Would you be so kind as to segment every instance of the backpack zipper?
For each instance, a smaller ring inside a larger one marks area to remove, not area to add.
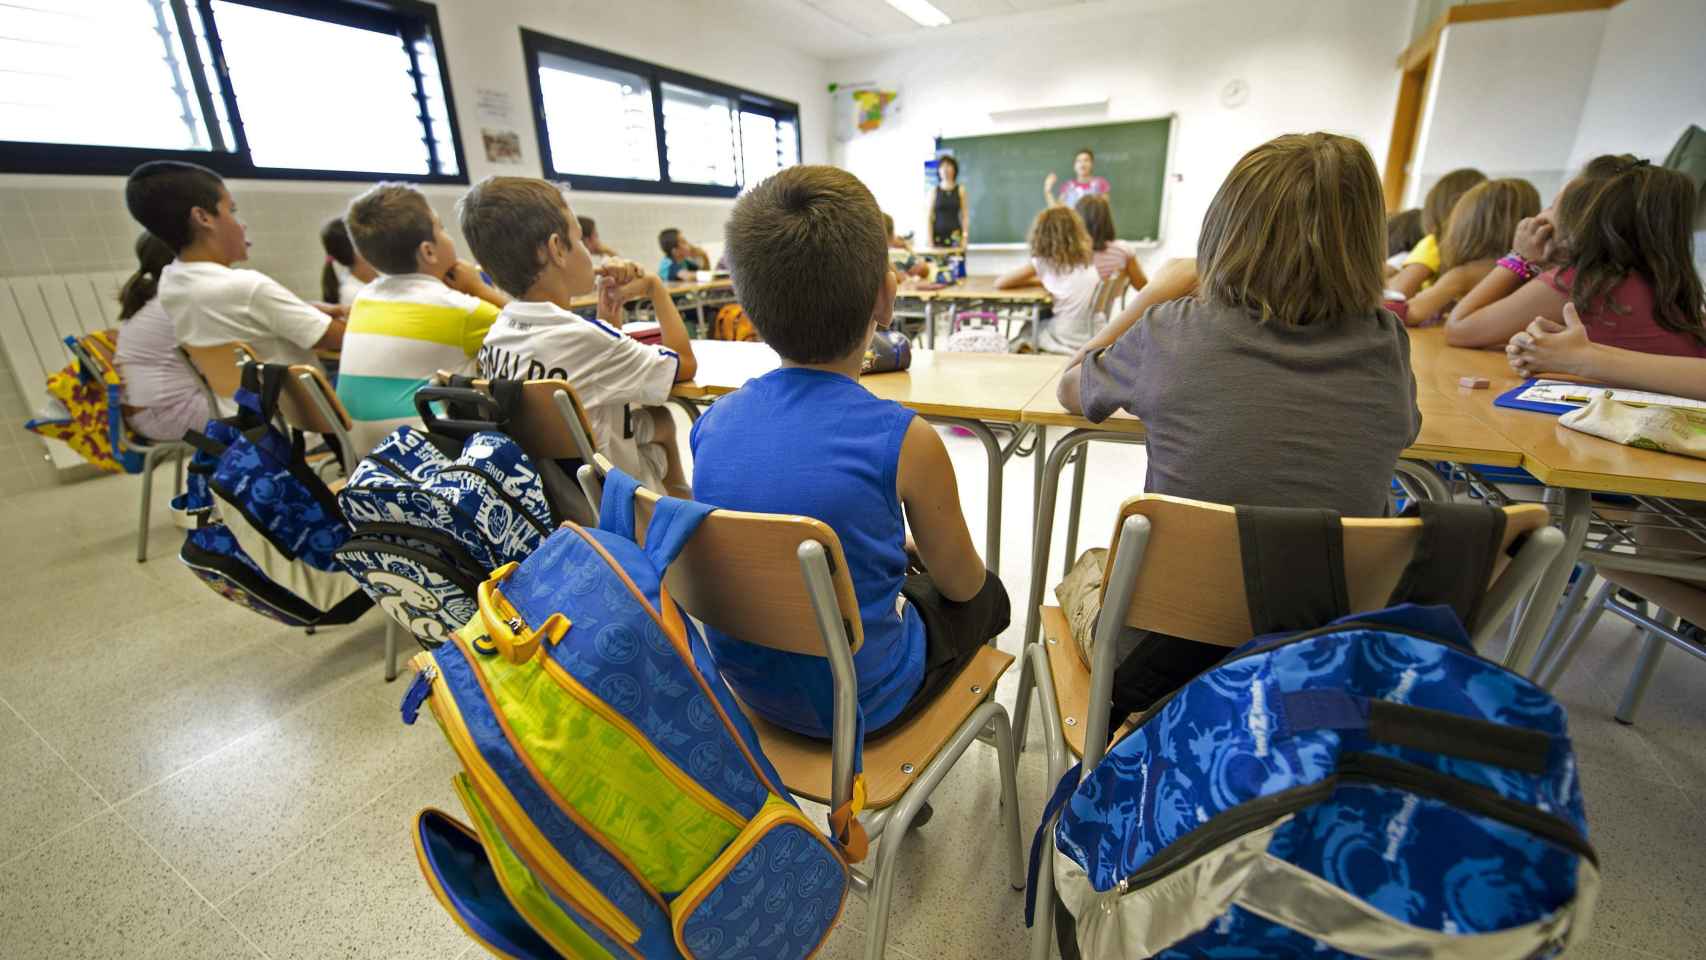
[[[1330,797],[1341,784],[1368,784],[1418,794],[1456,806],[1527,832],[1597,864],[1597,854],[1570,824],[1562,819],[1497,795],[1488,789],[1410,763],[1375,754],[1355,753],[1343,756],[1336,773],[1320,781],[1249,801],[1220,815],[1163,848],[1145,866],[1118,882],[1121,893],[1153,885],[1197,858],[1202,853]]]

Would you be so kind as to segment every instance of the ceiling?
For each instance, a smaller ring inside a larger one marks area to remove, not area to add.
[[[924,28],[882,0],[733,0],[766,23],[773,35],[786,36],[793,45],[823,59],[836,59],[876,52],[913,42],[934,28]],[[1078,6],[1098,0],[929,0],[957,24],[988,21],[1042,9]]]

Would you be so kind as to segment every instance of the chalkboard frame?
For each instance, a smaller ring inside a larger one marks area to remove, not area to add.
[[[1012,136],[1058,131],[1091,130],[1096,128],[1167,121],[1167,135],[1155,236],[1148,238],[1119,237],[1120,242],[1143,249],[1157,248],[1165,242],[1167,221],[1172,197],[1172,186],[1176,179],[1174,159],[1178,141],[1178,113],[1172,112],[1158,115],[1105,120],[1094,123],[1075,122],[1010,130],[1002,130],[957,134],[939,134],[935,139],[935,150],[929,159],[933,159],[954,148],[954,141]],[[1022,239],[1018,241],[970,242],[967,250],[1006,251],[1026,249],[1026,243]],[[973,235],[977,234],[977,224],[974,216]]]

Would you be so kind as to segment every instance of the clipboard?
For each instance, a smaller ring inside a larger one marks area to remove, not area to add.
[[[1536,384],[1540,378],[1530,378],[1500,395],[1494,400],[1494,406],[1544,413],[1556,416],[1575,410],[1580,405],[1523,399],[1520,395]]]

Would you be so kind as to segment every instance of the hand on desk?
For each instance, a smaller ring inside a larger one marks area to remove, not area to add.
[[[1593,347],[1574,303],[1566,303],[1563,309],[1563,325],[1539,316],[1525,329],[1512,336],[1505,349],[1508,361],[1515,372],[1526,378],[1545,373],[1580,374]]]

